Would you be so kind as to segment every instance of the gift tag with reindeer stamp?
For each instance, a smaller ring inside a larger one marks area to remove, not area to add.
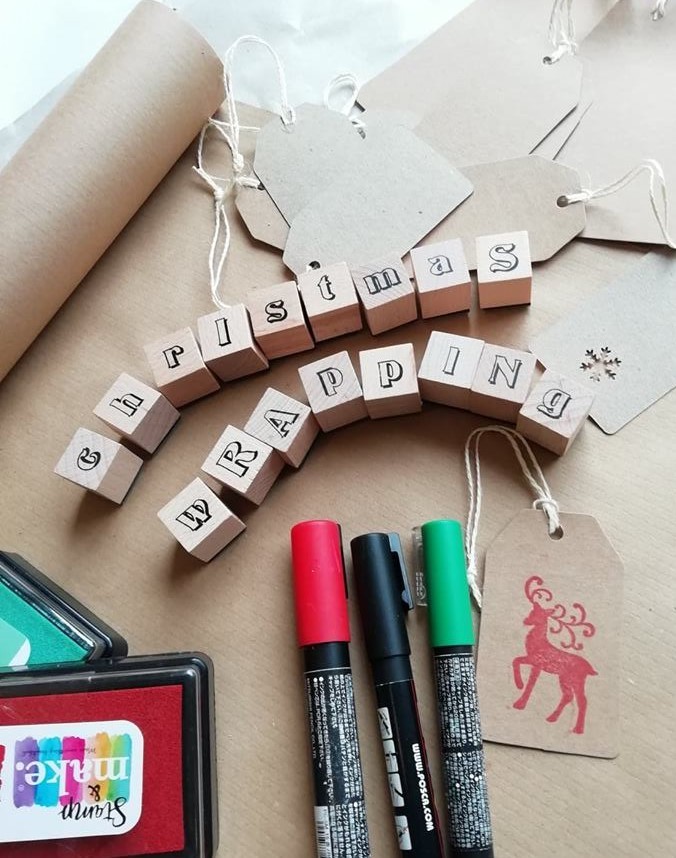
[[[506,527],[489,548],[486,557],[478,661],[478,682],[483,732],[485,740],[558,752],[610,758],[619,754],[619,656],[622,605],[622,562],[593,516],[560,513],[561,530],[552,538],[540,510],[524,510]]]

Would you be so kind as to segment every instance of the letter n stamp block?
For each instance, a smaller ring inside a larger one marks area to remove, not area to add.
[[[531,303],[532,270],[528,234],[525,230],[506,234],[482,236],[476,237],[476,256],[479,303],[481,309],[526,304]]]
[[[245,431],[274,448],[286,463],[296,468],[302,464],[319,431],[319,426],[309,406],[273,388],[268,388],[244,427]]]
[[[413,344],[408,343],[359,352],[363,391],[367,410],[372,419],[419,412],[422,406],[418,382]]]
[[[417,318],[417,308],[415,292],[401,259],[395,256],[391,256],[351,269],[351,275],[362,305],[370,332],[375,335],[413,321]]]
[[[367,417],[367,412],[360,383],[347,350],[300,367],[298,371],[315,418],[324,433]]]
[[[117,442],[97,433],[84,428],[79,428],[54,469],[55,473],[81,486],[118,504],[122,502],[132,485],[143,463],[142,459]]]
[[[198,344],[191,329],[186,327],[153,342],[144,347],[157,387],[176,408],[219,390],[219,384],[204,363]]]
[[[594,399],[594,393],[584,386],[553,371],[548,369],[534,386],[519,412],[516,429],[530,440],[559,455],[565,454],[581,430],[590,412]]]
[[[469,410],[477,414],[509,422],[516,423],[519,412],[528,395],[537,359],[531,353],[492,344],[485,343],[470,392]]]
[[[262,502],[275,482],[284,465],[283,461],[273,448],[264,442],[229,424],[202,465],[202,471],[211,476],[223,485],[257,505]]]

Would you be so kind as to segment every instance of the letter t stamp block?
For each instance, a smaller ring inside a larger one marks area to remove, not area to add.
[[[531,303],[532,270],[528,234],[527,230],[505,234],[482,236],[476,237],[476,256],[479,304],[482,309],[527,304]]]
[[[359,330],[363,327],[359,302],[348,266],[343,262],[321,268],[310,270],[298,276],[298,286],[314,337],[317,342]]]
[[[301,465],[319,432],[319,426],[309,406],[273,388],[268,387],[245,426],[245,431],[274,448],[286,463],[296,468]]]
[[[257,505],[263,501],[284,466],[284,462],[271,446],[232,425],[228,425],[202,466],[202,471],[211,476],[223,485]]]
[[[553,371],[548,369],[534,386],[519,412],[516,429],[530,440],[559,455],[565,454],[582,428],[590,412],[594,399],[594,393],[584,386]]]
[[[315,418],[324,432],[332,430],[367,417],[367,412],[360,383],[347,351],[343,351],[298,368],[298,371]]]
[[[359,352],[363,391],[368,415],[373,419],[418,412],[422,406],[418,382],[413,344],[407,343]]]

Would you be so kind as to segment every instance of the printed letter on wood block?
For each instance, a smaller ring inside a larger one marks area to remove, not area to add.
[[[371,333],[375,335],[415,320],[417,316],[415,292],[402,262],[397,256],[391,256],[374,263],[352,268],[351,273],[354,284],[364,309],[367,324]]]
[[[461,239],[452,239],[443,242],[420,246],[411,250],[410,255],[413,266],[421,313],[422,318],[429,318],[469,310],[471,303],[471,280]]]
[[[363,327],[359,302],[348,266],[344,262],[325,267],[314,269],[298,276],[298,286],[315,341],[321,341],[359,330]]]
[[[559,455],[563,455],[571,445],[584,424],[593,404],[594,395],[591,390],[551,370],[546,370],[541,378],[534,386],[519,413],[517,421],[517,430],[529,439]]]
[[[417,412],[421,410],[422,405],[418,385],[414,350],[412,344],[408,343],[360,352],[360,361],[363,391],[368,414],[373,419]]]
[[[421,395],[424,400],[464,409],[469,409],[470,391],[484,346],[483,340],[435,331],[432,331],[418,374]]]
[[[488,308],[527,304],[531,303],[532,270],[528,236],[528,232],[522,231],[511,233],[476,237],[476,252],[479,304],[481,308]]]
[[[199,318],[197,322],[199,340],[203,358],[208,368],[224,382],[244,377],[268,368],[268,362],[254,340],[248,311],[244,304],[237,304],[228,308]]]
[[[528,395],[536,363],[534,354],[492,344],[485,343],[470,392],[469,410],[474,413],[509,422],[515,423],[520,409]]]
[[[300,466],[319,432],[319,426],[308,405],[298,401],[272,388],[268,388],[244,427],[246,432],[263,441],[275,449],[286,463],[296,468]]]
[[[129,490],[143,463],[142,459],[117,442],[90,430],[79,428],[55,468],[55,473],[87,489],[116,503],[121,503]]]
[[[153,453],[179,418],[179,413],[160,392],[123,372],[94,409],[94,414],[112,428],[147,452]]]
[[[367,412],[361,387],[347,350],[298,368],[298,371],[314,415],[322,430],[326,432],[367,417]]]
[[[284,465],[283,460],[269,445],[233,426],[228,425],[202,466],[202,471],[213,477],[220,483],[246,498],[258,506],[264,499],[276,480]]]
[[[280,284],[251,290],[247,295],[247,304],[249,309],[254,335],[261,349],[268,359],[272,359],[309,350],[315,346],[305,319],[299,293],[295,281],[289,281]]]
[[[179,407],[218,390],[219,384],[205,365],[196,340],[191,329],[187,327],[145,346],[145,351],[153,373],[157,387],[175,407]]]
[[[245,525],[206,485],[201,479],[196,478],[158,512],[158,517],[184,549],[202,561],[208,562],[245,529]]]

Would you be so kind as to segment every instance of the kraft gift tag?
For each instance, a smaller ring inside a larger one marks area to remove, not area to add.
[[[484,739],[490,741],[575,754],[611,758],[619,754],[619,655],[622,605],[622,562],[593,516],[560,513],[561,537],[550,538],[542,511],[524,510],[506,527],[489,548],[486,556],[478,662],[478,686]]]
[[[604,289],[594,295],[531,342],[530,349],[543,365],[589,386],[596,396],[589,416],[608,434],[613,434],[676,386],[676,352],[673,347],[676,336],[676,256],[667,250],[648,254]]]
[[[251,236],[256,239],[280,250],[284,249],[288,238],[289,228],[288,224],[265,188],[261,184],[261,188],[241,187],[238,191],[235,201],[235,205]]]

